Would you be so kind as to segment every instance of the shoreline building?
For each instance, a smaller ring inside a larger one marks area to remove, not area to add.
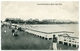
[[[72,46],[79,47],[79,38],[78,37],[74,37],[67,34],[63,34],[65,35],[58,35],[58,43],[64,44],[65,45]]]

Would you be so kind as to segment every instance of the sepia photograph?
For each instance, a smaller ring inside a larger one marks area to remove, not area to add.
[[[0,19],[1,23],[1,50],[78,50],[79,48],[79,1],[1,1],[1,21]]]

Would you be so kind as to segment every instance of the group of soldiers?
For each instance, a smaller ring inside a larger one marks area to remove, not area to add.
[[[54,34],[53,36],[53,49],[56,50],[57,50],[57,38]],[[18,36],[17,31],[18,33],[18,29],[21,30],[21,28],[17,28],[15,25],[15,28],[12,28],[12,36]],[[6,28],[4,28],[4,32],[6,33],[7,32]],[[6,25],[2,25],[2,27],[5,27],[5,26]],[[11,28],[11,26],[8,27]]]

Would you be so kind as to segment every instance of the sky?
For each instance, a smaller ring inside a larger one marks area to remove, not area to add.
[[[42,1],[38,2],[40,1],[33,1],[35,2],[29,1],[2,1],[1,4],[1,20],[5,20],[7,18],[20,18],[24,20],[27,20],[31,18],[33,19],[37,19],[41,20],[46,19],[52,19],[67,20],[78,21],[79,15],[79,2],[77,1],[59,1],[61,2],[57,1],[52,1],[54,2],[47,1],[43,2],[45,1],[41,2]],[[63,4],[61,5],[49,5],[51,4]],[[48,5],[37,5],[39,4],[50,4]]]

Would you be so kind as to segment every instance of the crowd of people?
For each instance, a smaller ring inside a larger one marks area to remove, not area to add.
[[[17,32],[18,32],[17,26],[14,26],[14,28],[12,28],[11,33],[12,31],[12,36],[18,36]],[[1,26],[5,29],[3,29],[4,33],[7,33],[7,31],[6,27],[10,27],[8,28],[11,29],[11,26],[8,26],[4,24]]]

